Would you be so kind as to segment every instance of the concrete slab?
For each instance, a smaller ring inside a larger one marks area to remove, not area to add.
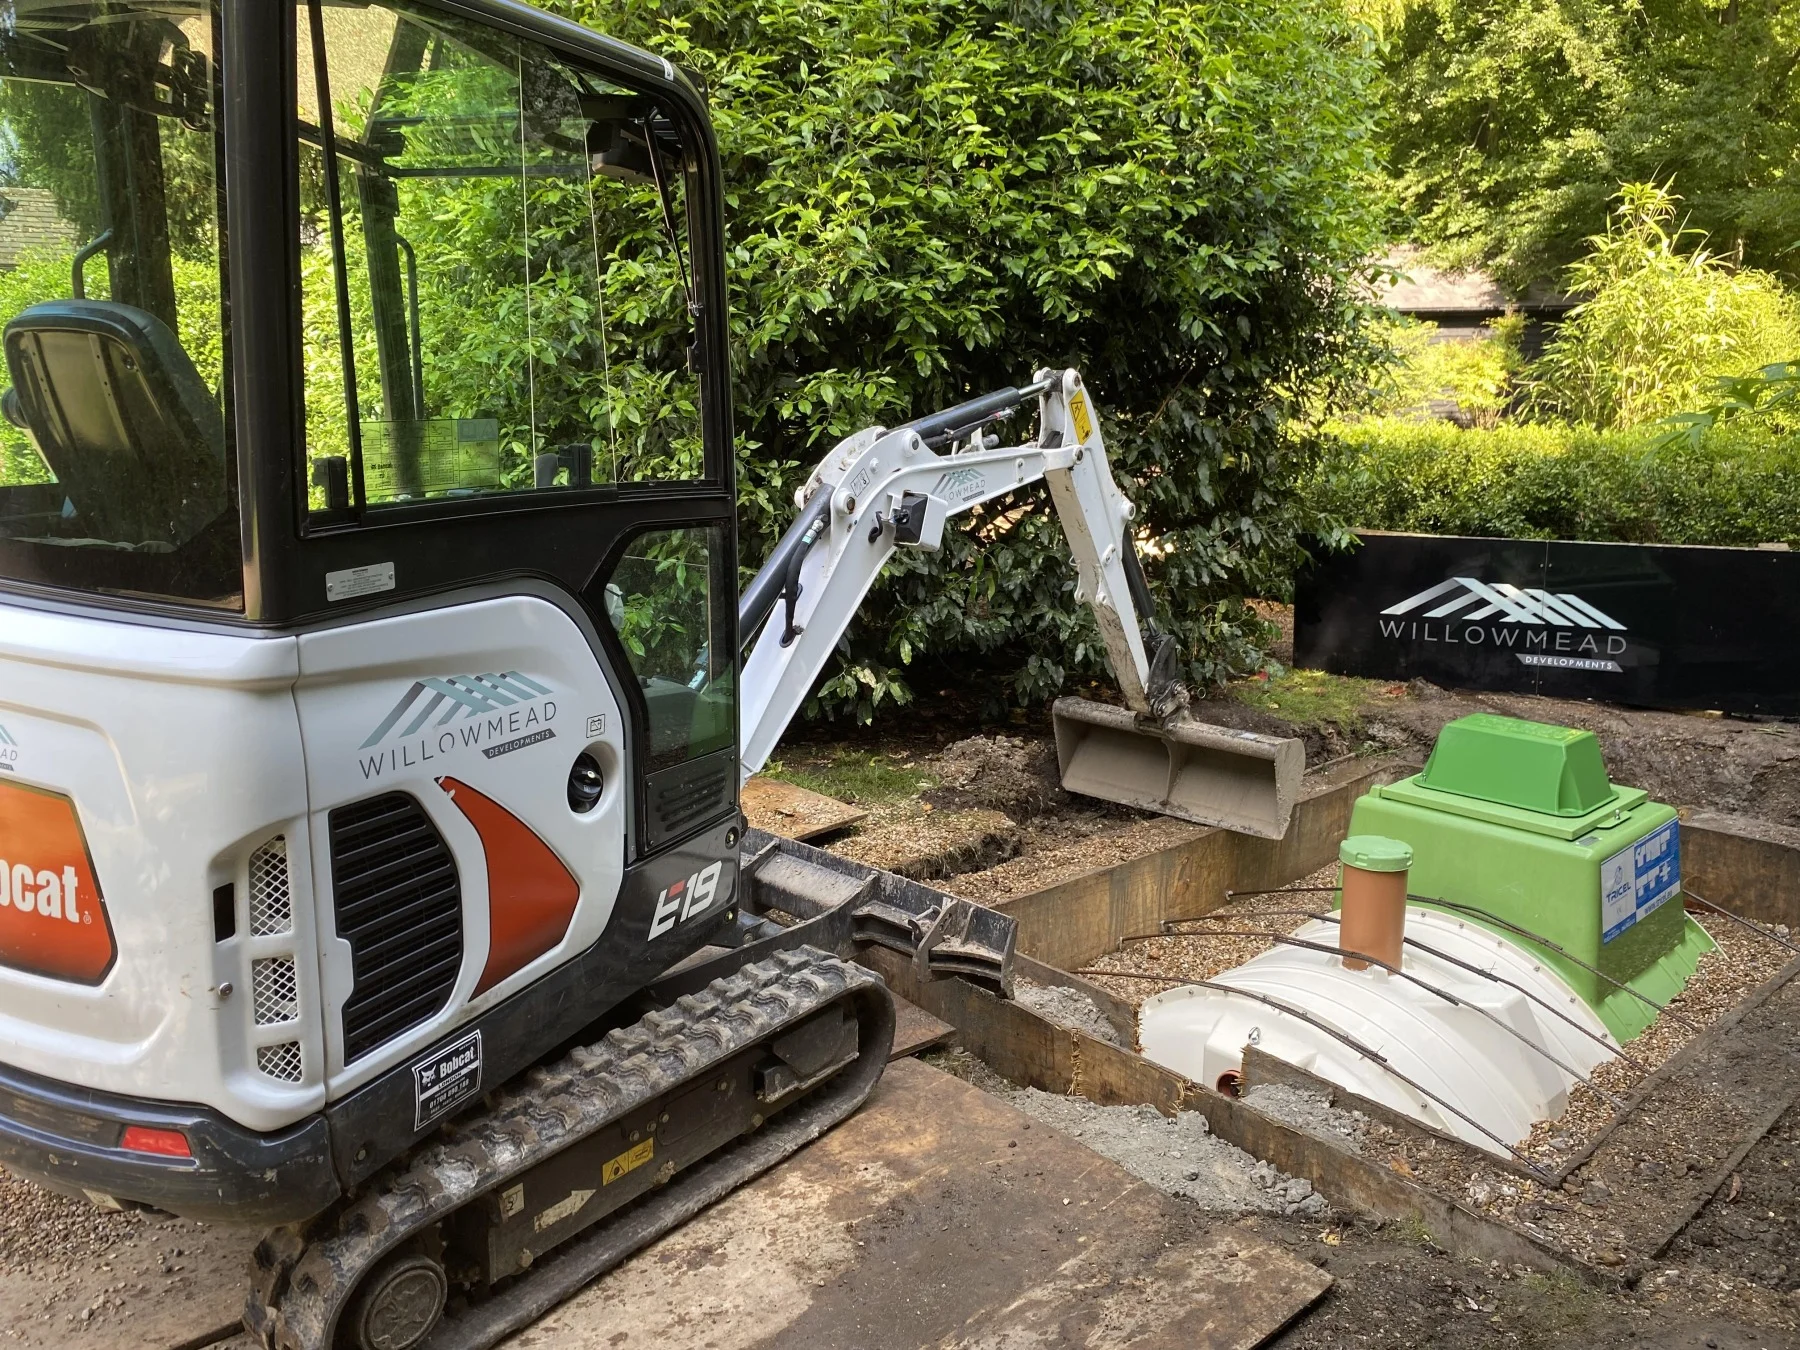
[[[1233,1227],[1213,1225],[1065,1135],[1033,1122],[994,1097],[914,1060],[892,1064],[868,1106],[825,1138],[643,1252],[507,1344],[514,1350],[618,1350],[654,1345],[659,1350],[817,1350],[822,1347],[1008,1350],[1055,1345],[1114,1350],[1249,1350],[1308,1307],[1332,1282],[1318,1269]]]

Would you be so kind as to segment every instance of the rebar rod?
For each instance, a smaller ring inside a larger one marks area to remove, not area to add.
[[[1595,1032],[1545,998],[1520,983],[1410,936],[1402,938],[1405,944],[1454,966],[1512,989],[1643,1074],[1652,1072],[1648,1066],[1602,1035]],[[1341,923],[1336,914],[1298,909],[1286,909],[1278,911],[1263,911],[1303,916],[1324,922]],[[1175,936],[1204,937],[1207,933],[1166,932],[1121,940],[1142,940],[1146,938]],[[1164,921],[1170,923],[1215,922],[1222,916],[1206,915],[1192,919]]]
[[[1621,990],[1627,992],[1659,1013],[1697,1033],[1700,1029],[1699,1025],[1677,1013],[1665,1003],[1660,1003],[1571,953],[1553,940],[1477,907],[1443,899],[1408,894],[1407,901],[1439,906],[1496,924],[1547,947],[1583,969]]]
[[[1375,956],[1288,935],[1268,935],[1237,930],[1223,930],[1222,936],[1270,936],[1273,942],[1321,953],[1365,961],[1417,986],[1453,1006],[1465,1008],[1484,1018],[1539,1054],[1553,1065],[1587,1087],[1616,1110],[1622,1109],[1624,1102],[1593,1082],[1589,1076],[1566,1063],[1494,1013]]]
[[[1791,951],[1800,954],[1800,946],[1777,934],[1769,931],[1759,923],[1737,914],[1684,888],[1682,894],[1730,920]]]
[[[1166,980],[1162,977],[1084,968],[1075,974],[1161,980],[1172,983],[1193,985],[1218,992],[1245,997],[1264,1004],[1316,1028],[1377,1065],[1398,1081],[1464,1122],[1513,1156],[1532,1177],[1548,1186],[1554,1184],[1550,1174],[1542,1170],[1528,1155],[1456,1107],[1396,1068],[1380,1053],[1348,1033],[1302,1009],[1268,995],[1207,980]]]

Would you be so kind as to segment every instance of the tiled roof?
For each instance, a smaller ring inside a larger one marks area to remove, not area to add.
[[[1445,271],[1425,263],[1422,250],[1413,244],[1395,247],[1381,261],[1401,274],[1399,280],[1377,286],[1378,302],[1403,313],[1428,317],[1435,313],[1502,313],[1508,309],[1535,310],[1565,310],[1576,300],[1546,284],[1534,284],[1520,294],[1503,288],[1495,279],[1480,270]]]
[[[0,267],[9,269],[17,265],[21,256],[32,250],[65,247],[77,242],[76,228],[61,216],[57,210],[53,194],[48,189],[13,186],[0,187],[0,257]]]

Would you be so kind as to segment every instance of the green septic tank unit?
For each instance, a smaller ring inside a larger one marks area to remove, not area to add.
[[[1712,941],[1686,913],[1681,899],[1679,825],[1672,807],[1649,801],[1645,791],[1611,783],[1594,733],[1489,714],[1474,714],[1445,725],[1421,774],[1370,791],[1353,807],[1350,834],[1386,836],[1409,844],[1415,854],[1408,885],[1414,904],[1442,900],[1478,909],[1543,936],[1579,961],[1495,924],[1491,928],[1535,953],[1587,1002],[1621,1043],[1637,1036],[1655,1017],[1648,1003],[1579,965],[1580,961],[1660,1004],[1681,990]]]

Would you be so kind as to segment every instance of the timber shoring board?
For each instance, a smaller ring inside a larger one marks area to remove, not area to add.
[[[1681,827],[1681,859],[1684,887],[1747,918],[1800,930],[1800,829],[1753,818],[1716,812],[1684,812]],[[1695,913],[1705,922],[1703,906]]]
[[[1553,1273],[1572,1271],[1603,1288],[1617,1285],[1617,1274],[1596,1268],[1506,1223],[1438,1195],[1384,1165],[1318,1139],[1137,1055],[1052,1023],[1016,1003],[958,978],[920,982],[910,963],[882,949],[871,949],[862,959],[897,992],[956,1026],[963,1046],[1009,1080],[1049,1092],[1078,1095],[1102,1105],[1151,1104],[1166,1115],[1187,1109],[1202,1112],[1214,1134],[1291,1175],[1307,1178],[1332,1204],[1374,1217],[1418,1223],[1447,1251]]]
[[[911,1060],[892,1064],[866,1107],[818,1141],[649,1248],[507,1343],[516,1350],[576,1350],[648,1343],[665,1350],[801,1350],[830,1346],[901,1350],[922,1347],[993,1350],[1018,1345],[1084,1345],[1096,1350],[1252,1350],[1303,1311],[1332,1283],[1316,1266],[1232,1226],[1212,1224],[1070,1138],[962,1081]]]
[[[1351,807],[1373,785],[1392,782],[1417,769],[1417,763],[1402,757],[1384,756],[1347,762],[1309,777],[1283,840],[1257,838],[1219,829],[1206,830],[1178,844],[1023,895],[992,904],[1019,923],[1018,951],[1068,972],[1116,949],[1122,937],[1158,931],[1163,920],[1196,918],[1225,904],[1227,887],[1243,890],[1279,886],[1315,871],[1336,858],[1339,844],[1348,832]]]
[[[758,775],[746,780],[740,791],[740,805],[751,827],[800,841],[810,840],[845,829],[866,819],[870,812],[826,795],[780,780]]]
[[[913,1056],[951,1039],[955,1034],[955,1028],[909,1001],[894,994],[896,1025],[893,1043],[889,1055],[890,1061]]]

